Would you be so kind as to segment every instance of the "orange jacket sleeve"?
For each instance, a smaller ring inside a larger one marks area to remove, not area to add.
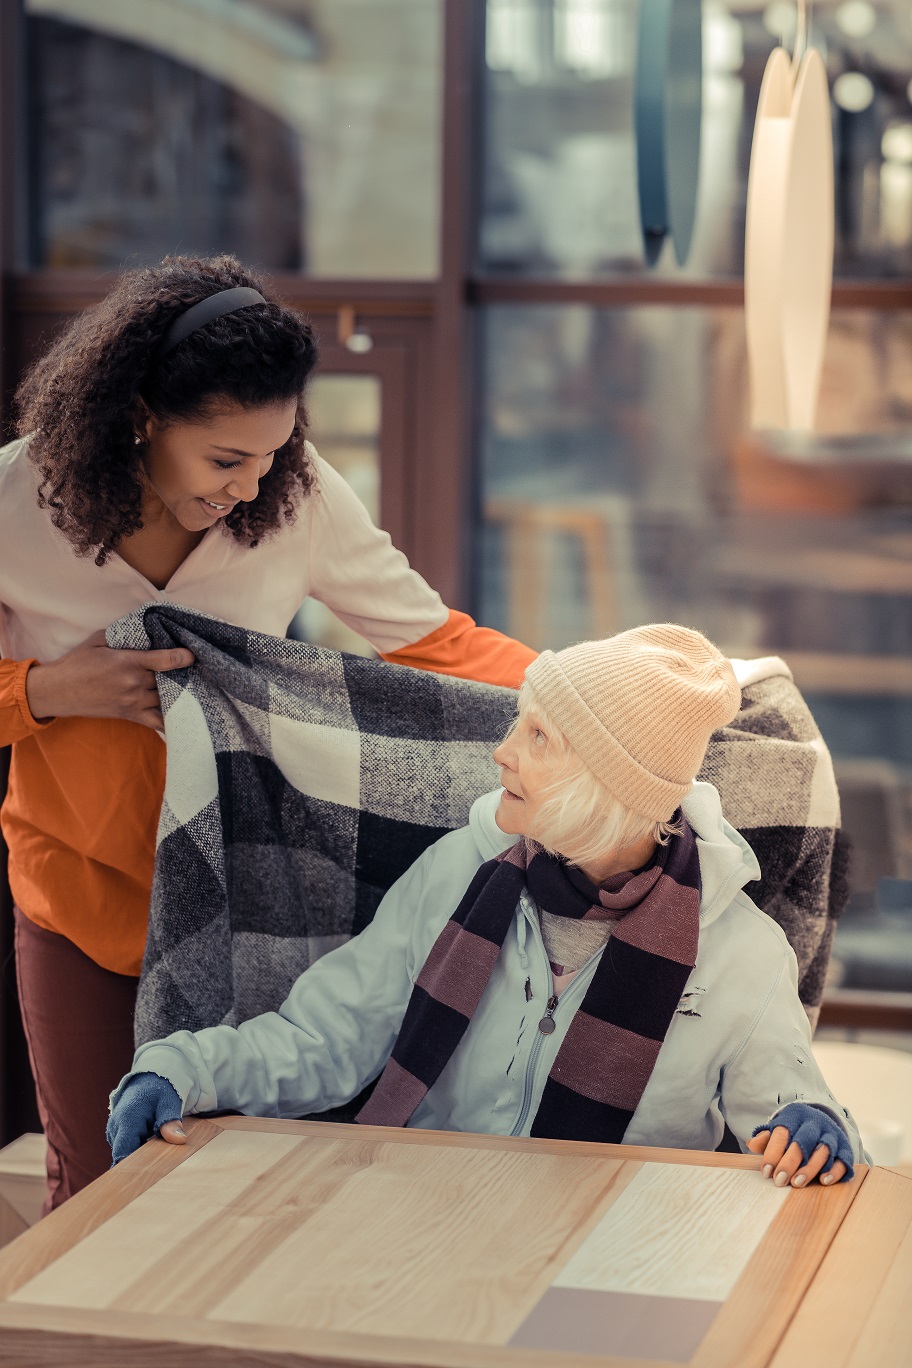
[[[0,746],[6,746],[53,725],[54,718],[38,722],[31,714],[26,695],[26,679],[29,668],[37,662],[33,659],[22,661],[0,660]]]
[[[438,629],[415,643],[383,656],[388,662],[491,684],[518,688],[522,682],[525,670],[538,653],[521,643],[494,630],[477,626],[472,618],[466,614],[450,609],[448,620]]]

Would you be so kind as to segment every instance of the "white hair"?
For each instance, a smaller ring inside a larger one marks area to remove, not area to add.
[[[670,820],[660,821],[633,812],[611,793],[579,756],[563,733],[553,722],[536,698],[531,686],[524,682],[519,693],[517,722],[522,715],[530,715],[542,724],[548,739],[547,761],[551,778],[541,790],[542,798],[531,837],[552,853],[564,855],[573,865],[593,865],[611,854],[650,838],[662,846],[681,831],[680,825]]]

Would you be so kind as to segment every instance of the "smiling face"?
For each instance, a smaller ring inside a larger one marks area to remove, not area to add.
[[[141,459],[149,487],[148,502],[161,504],[186,531],[202,532],[224,517],[241,501],[250,502],[258,496],[259,482],[272,466],[275,451],[287,442],[293,431],[297,409],[296,398],[285,402],[249,410],[227,400],[220,401],[205,417],[189,422],[164,423],[150,417],[139,431],[146,442]]]
[[[501,781],[504,790],[495,815],[496,824],[504,833],[534,837],[536,820],[542,800],[554,779],[553,767],[556,753],[560,748],[560,743],[534,708],[524,707],[521,711],[515,726],[503,742],[494,751],[494,760],[501,768]]]

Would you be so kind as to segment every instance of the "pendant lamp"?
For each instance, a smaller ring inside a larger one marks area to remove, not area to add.
[[[683,265],[689,253],[696,209],[702,110],[702,23],[701,0],[640,0],[634,94],[639,205],[644,251],[649,265],[656,264],[666,238],[671,237],[678,263]]]
[[[806,30],[804,7],[799,5],[799,35],[793,60],[779,47],[769,59],[761,87],[749,171],[745,251],[745,306],[751,397],[751,423],[754,428],[805,431],[813,429],[828,327],[833,269],[834,225],[834,187],[831,112],[826,70],[820,54],[812,49],[800,56]]]

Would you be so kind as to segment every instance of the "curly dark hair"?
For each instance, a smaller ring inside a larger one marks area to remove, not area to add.
[[[229,255],[214,258],[168,257],[160,264],[125,274],[101,303],[76,317],[26,375],[16,396],[19,435],[32,434],[28,453],[42,475],[38,501],[81,555],[92,555],[101,567],[119,542],[142,526],[141,448],[133,442],[143,406],[161,421],[202,419],[226,399],[250,409],[298,398],[297,420],[289,441],[279,450],[254,502],[241,503],[223,520],[227,533],[251,548],[294,518],[301,499],[312,487],[316,476],[305,446],[307,419],[302,397],[305,380],[318,361],[317,342],[307,321],[275,300],[262,280]],[[267,300],[214,320],[158,359],[158,349],[171,323],[189,307],[216,292],[239,286],[253,286]]]

